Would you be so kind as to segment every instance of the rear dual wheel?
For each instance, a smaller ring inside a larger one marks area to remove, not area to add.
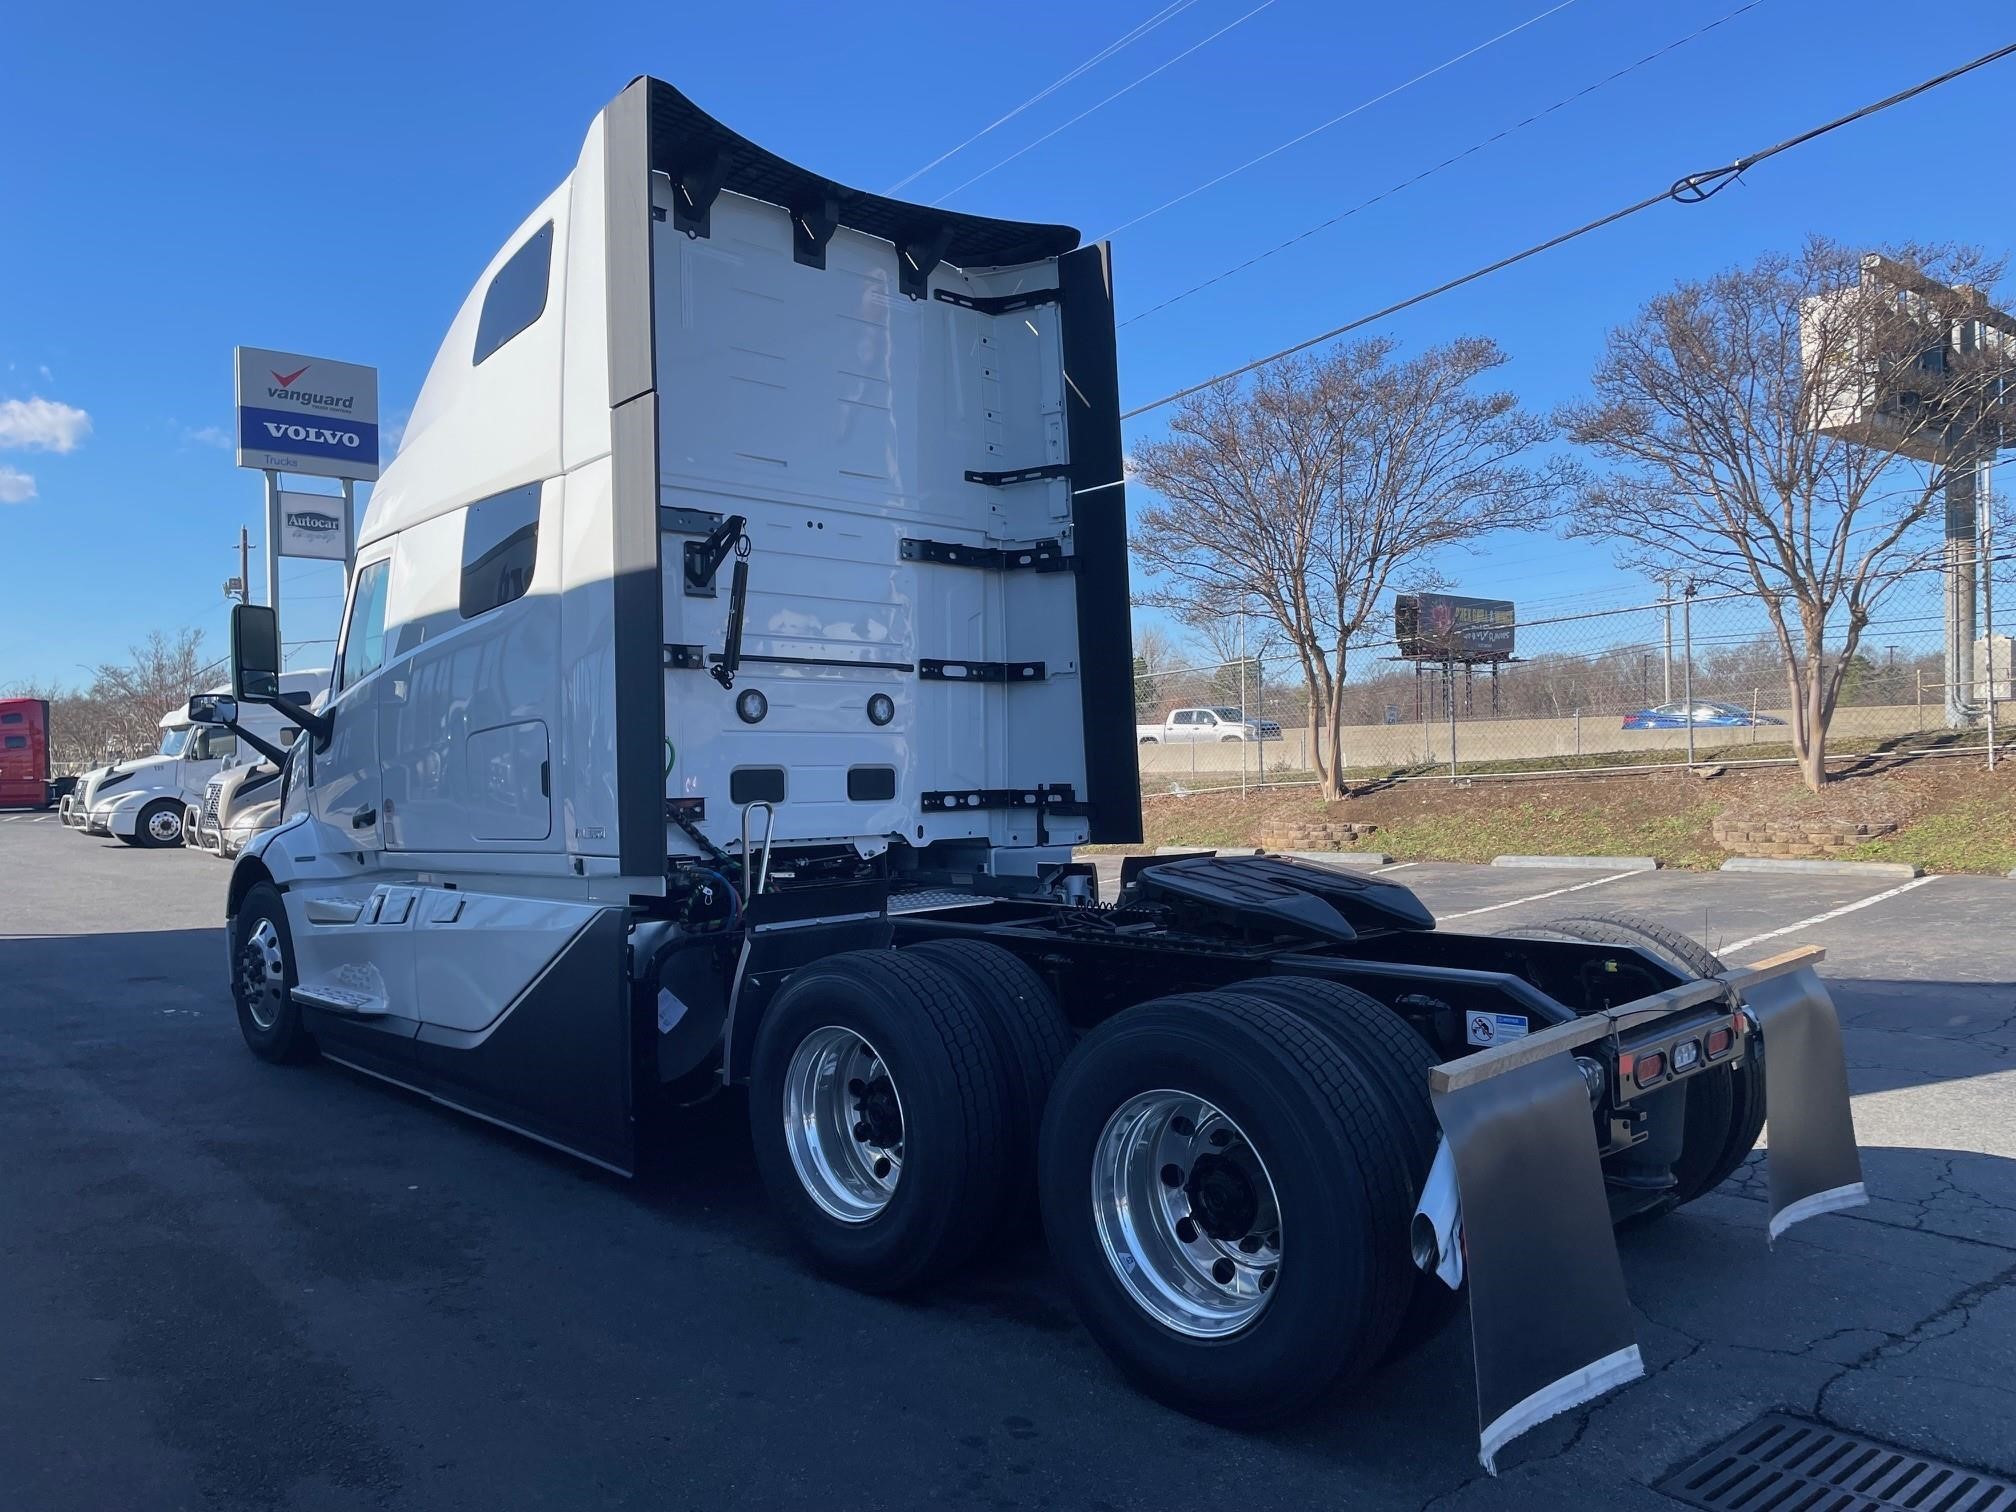
[[[823,1269],[864,1290],[892,1293],[925,1284],[950,1272],[984,1247],[1034,1234],[1032,1159],[1044,1099],[1069,1042],[1069,1030],[1041,980],[1007,952],[982,942],[945,942],[903,951],[861,951],[828,958],[795,971],[764,1014],[753,1057],[749,1108],[756,1154],[765,1185],[797,1236]]]
[[[1039,1165],[1045,1232],[1082,1320],[1125,1375],[1150,1394],[1186,1412],[1229,1424],[1252,1425],[1287,1416],[1385,1357],[1399,1336],[1416,1290],[1406,1235],[1412,1204],[1413,1135],[1400,1126],[1379,1076],[1316,1012],[1240,987],[1158,1000],[1123,1012],[1088,1034],[1059,1077],[1045,1119]]]

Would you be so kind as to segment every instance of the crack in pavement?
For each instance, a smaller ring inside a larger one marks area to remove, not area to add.
[[[1998,1291],[2016,1284],[2016,1263],[1995,1275],[1971,1284],[1923,1319],[1901,1338],[1892,1338],[1870,1348],[1824,1382],[1815,1397],[1812,1414],[1824,1418],[1827,1396],[1841,1382],[1858,1371],[1885,1360],[1907,1357],[1924,1344],[1965,1330],[1973,1321],[1973,1309]],[[1958,1320],[1952,1328],[1932,1334],[1926,1330],[1957,1316]]]

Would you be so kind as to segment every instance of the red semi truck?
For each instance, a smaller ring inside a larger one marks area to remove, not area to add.
[[[50,779],[49,704],[40,698],[0,698],[0,808],[47,808],[57,803],[73,779]]]

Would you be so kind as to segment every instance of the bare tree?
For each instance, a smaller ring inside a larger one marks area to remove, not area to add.
[[[1297,658],[1306,688],[1311,750],[1332,796],[1342,796],[1342,697],[1351,649],[1363,642],[1391,591],[1413,577],[1427,577],[1431,556],[1447,547],[1471,545],[1490,532],[1543,525],[1577,474],[1562,458],[1521,464],[1552,433],[1546,422],[1521,410],[1510,393],[1481,391],[1478,382],[1508,360],[1494,342],[1465,337],[1400,362],[1389,339],[1338,346],[1325,356],[1277,363],[1247,387],[1228,381],[1182,403],[1166,437],[1137,448],[1136,476],[1160,497],[1140,513],[1134,548],[1157,585],[1142,596],[1196,625],[1251,609],[1271,620]]]
[[[200,650],[203,637],[199,629],[185,629],[172,633],[152,632],[144,642],[130,647],[128,662],[102,664],[94,668],[90,696],[105,709],[112,736],[129,754],[152,750],[158,740],[158,719],[201,689],[204,673],[215,670],[202,664]]]
[[[1583,490],[1570,520],[1570,534],[1618,542],[1620,564],[1662,575],[1675,570],[1703,585],[1756,594],[1766,609],[1790,698],[1792,739],[1807,786],[1825,783],[1826,732],[1871,614],[1900,573],[1933,561],[1941,543],[1932,518],[1957,455],[1966,454],[2011,375],[2000,343],[1950,363],[1950,323],[1986,302],[1971,289],[1996,284],[2003,266],[1968,248],[1904,246],[1886,254],[1935,284],[1971,287],[1945,300],[1860,276],[1863,259],[1838,244],[1814,238],[1797,254],[1767,254],[1752,264],[1662,293],[1608,339],[1593,376],[1594,397],[1561,411],[1563,429],[1615,467]],[[1853,416],[1878,417],[1849,429]]]

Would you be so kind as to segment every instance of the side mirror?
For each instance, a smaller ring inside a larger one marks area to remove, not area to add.
[[[236,698],[219,695],[200,694],[191,697],[188,703],[189,718],[193,724],[228,726],[236,723],[240,717]]]
[[[233,607],[231,625],[232,684],[237,701],[261,703],[276,708],[320,742],[328,742],[334,726],[328,715],[309,711],[282,695],[280,685],[282,654],[276,614],[272,607],[241,603]]]
[[[231,622],[232,688],[238,699],[263,702],[278,697],[280,692],[281,649],[276,612],[269,606],[240,603],[233,608]]]

